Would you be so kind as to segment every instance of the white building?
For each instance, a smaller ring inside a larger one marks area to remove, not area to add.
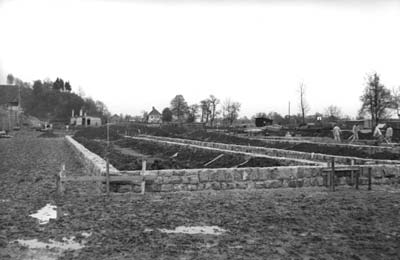
[[[89,126],[98,127],[102,125],[101,118],[92,116],[87,116],[85,112],[84,115],[81,109],[80,114],[79,116],[75,116],[74,113],[74,109],[72,112],[72,116],[70,120],[70,125],[73,126]]]

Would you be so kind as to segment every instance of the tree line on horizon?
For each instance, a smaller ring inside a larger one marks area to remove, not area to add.
[[[36,117],[42,120],[47,121],[69,124],[73,109],[77,115],[82,108],[88,115],[100,117],[105,120],[110,114],[105,104],[100,101],[96,101],[89,97],[85,97],[81,94],[79,95],[72,92],[72,87],[69,81],[65,81],[61,78],[57,78],[54,82],[48,79],[44,80],[36,80],[32,83],[26,82],[10,74],[7,77],[7,84],[15,85],[20,87],[21,99],[21,106],[25,114]]]
[[[281,124],[289,124],[294,121],[297,124],[305,124],[308,119],[324,118],[326,120],[335,122],[341,120],[350,120],[349,116],[344,115],[339,107],[335,105],[330,105],[326,107],[324,113],[316,113],[312,115],[307,115],[310,109],[310,107],[306,99],[306,84],[300,83],[298,88],[299,108],[299,114],[281,116],[283,115],[273,111],[268,113],[262,112],[257,113],[250,119],[246,117],[239,118],[239,114],[241,106],[240,102],[234,102],[229,99],[222,103],[219,99],[212,95],[196,104],[188,105],[182,95],[177,95],[171,100],[170,105],[162,110],[162,121],[165,122],[177,121],[182,122],[194,122],[198,119],[203,123],[210,126],[214,126],[216,120],[220,120],[224,125],[231,125],[236,121],[247,123],[252,122],[255,118],[260,117],[272,119],[274,123]],[[400,87],[390,90],[381,83],[380,77],[376,72],[367,75],[366,84],[360,99],[362,104],[356,119],[363,119],[369,116],[374,127],[382,120],[389,118],[395,109],[400,118]],[[147,112],[144,112],[143,118],[147,118]]]
[[[200,122],[213,127],[217,119],[221,119],[224,124],[232,125],[234,121],[238,119],[241,104],[227,99],[222,103],[218,98],[212,95],[196,104],[189,105],[182,94],[178,94],[170,101],[170,106],[163,109],[161,113],[161,118],[163,122],[173,122],[171,121],[193,123],[200,118]],[[148,112],[144,110],[142,118],[146,121],[148,116]]]
[[[328,120],[335,121],[342,119],[351,119],[347,116],[344,116],[340,108],[334,105],[328,106],[323,113],[316,113],[312,115],[307,115],[310,107],[306,99],[306,87],[304,83],[300,83],[298,88],[299,106],[299,114],[281,116],[278,112],[259,112],[250,119],[246,117],[239,118],[241,103],[227,99],[223,102],[212,94],[198,103],[189,105],[182,95],[177,95],[171,100],[170,105],[162,110],[162,121],[167,122],[176,121],[189,123],[199,121],[211,127],[215,126],[216,121],[227,125],[231,125],[236,122],[249,123],[256,117],[264,117],[272,119],[276,124],[289,124],[291,119],[298,123],[305,123],[307,118],[323,117]],[[54,81],[48,80],[37,80],[32,83],[25,82],[9,73],[7,77],[7,83],[16,85],[20,87],[22,100],[21,105],[26,114],[34,116],[40,119],[68,123],[72,110],[79,111],[83,109],[88,115],[101,117],[105,121],[111,115],[106,106],[102,101],[96,101],[89,97],[85,97],[81,94],[72,93],[72,87],[69,81],[58,78]],[[400,87],[391,90],[382,84],[377,72],[367,75],[366,84],[360,99],[362,105],[356,119],[362,119],[370,115],[372,122],[375,127],[380,121],[391,116],[394,109],[400,117]],[[146,118],[148,113],[143,111],[142,120]],[[134,117],[126,115],[125,119]]]

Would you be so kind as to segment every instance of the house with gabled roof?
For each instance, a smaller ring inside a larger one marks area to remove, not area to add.
[[[162,116],[160,112],[156,109],[154,108],[156,107],[152,107],[152,111],[148,114],[148,118],[147,122],[150,123],[160,123],[162,122],[161,117]]]
[[[0,85],[0,130],[11,130],[16,127],[20,127],[20,116],[22,112],[22,109],[20,105],[20,98],[19,87],[15,85]]]

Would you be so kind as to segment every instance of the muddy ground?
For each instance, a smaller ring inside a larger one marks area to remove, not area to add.
[[[27,249],[12,242],[16,239],[28,239],[37,238],[43,241],[54,239],[60,241],[64,237],[77,236],[76,240],[82,240],[81,231],[91,232],[85,248],[77,251],[67,251],[60,259],[104,260],[153,259],[400,259],[400,190],[393,187],[374,186],[372,191],[363,190],[358,191],[343,187],[332,193],[323,188],[315,189],[292,189],[190,192],[168,193],[148,193],[143,196],[127,194],[108,197],[93,194],[89,184],[68,184],[65,195],[59,198],[55,193],[54,174],[58,172],[61,163],[66,163],[67,175],[85,175],[82,166],[60,138],[36,138],[35,134],[21,132],[13,139],[0,139],[0,259],[27,259]],[[220,235],[206,235],[172,234],[162,233],[159,228],[173,229],[180,225],[188,226],[215,225],[228,231]],[[63,217],[42,226],[28,215],[48,203],[54,203],[62,207]]]

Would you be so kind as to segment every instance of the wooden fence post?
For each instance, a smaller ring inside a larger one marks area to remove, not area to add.
[[[144,177],[145,179],[146,164],[146,160],[143,160],[142,163],[142,168],[141,175],[143,179],[142,178],[141,187],[141,194],[143,195],[145,192],[145,181]]]
[[[61,168],[60,172],[56,175],[56,182],[57,192],[59,195],[63,195],[63,191],[64,191],[62,182],[62,178],[64,177],[65,168],[65,164],[63,164],[62,163]]]
[[[109,166],[109,159],[107,155],[106,166],[106,190],[107,196],[110,196],[110,181]]]
[[[106,188],[107,196],[110,196],[110,183],[109,166],[109,162],[110,148],[109,131],[109,118],[107,118],[107,139],[106,156]]]
[[[351,186],[355,185],[354,184],[354,170],[351,170],[350,185]],[[354,164],[354,160],[351,160],[351,165],[353,168]]]
[[[356,178],[355,183],[357,191],[359,188],[359,179],[361,174],[363,170],[363,167],[361,167],[360,166],[359,171],[356,172]]]
[[[372,167],[369,167],[368,170],[368,190],[371,190],[372,189],[371,185],[372,187]]]
[[[332,170],[331,175],[331,185],[330,187],[331,191],[335,191],[335,162],[333,157],[332,159],[331,166]]]
[[[330,172],[325,172],[327,173],[323,175],[324,186],[328,188],[330,187]],[[327,168],[330,168],[330,162],[327,162]]]

